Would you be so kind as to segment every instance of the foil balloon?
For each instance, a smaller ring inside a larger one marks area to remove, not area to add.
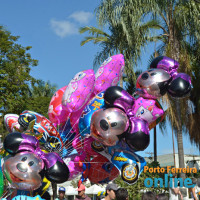
[[[49,105],[48,114],[50,121],[53,122],[56,127],[65,122],[69,116],[69,112],[67,112],[67,111],[62,104],[62,99],[65,89],[66,91],[67,86],[65,86],[63,87],[57,91],[56,91],[51,100]]]
[[[116,86],[118,83],[123,74],[124,66],[125,65],[124,60],[124,56],[121,54],[116,55],[112,56],[105,60],[98,70],[95,75],[95,80],[96,78],[94,92],[96,94],[105,90],[109,87],[112,86]]]
[[[18,122],[19,115],[15,114],[6,114],[4,117],[4,123],[8,132],[10,133],[18,131],[21,131],[19,132],[23,131],[23,129]]]
[[[50,181],[57,183],[61,183],[67,181],[69,176],[69,171],[66,165],[57,153],[44,153],[39,147],[39,141],[33,136],[27,135],[20,133],[12,133],[7,135],[4,141],[4,147],[6,151],[11,154],[5,160],[2,168],[4,175],[13,187],[20,190],[34,190],[40,187],[42,183],[43,175]]]
[[[14,188],[26,190],[32,190],[32,191],[40,187],[42,182],[42,178],[39,173],[41,172],[44,167],[44,164],[40,158],[32,153],[26,152],[21,152],[16,155],[16,156],[5,159],[4,163],[3,168],[4,175],[9,182],[11,183]]]
[[[127,130],[129,126],[129,121],[127,115],[121,110],[117,108],[109,108],[104,110],[102,109],[101,109],[97,111],[92,115],[91,122],[91,136],[97,140],[98,141],[107,146],[112,146],[116,144],[119,140],[119,136]]]
[[[101,155],[99,155],[93,159],[90,163],[90,167],[88,173],[88,179],[93,183],[98,183],[102,184],[107,183],[113,180],[119,176],[119,171],[108,159]]]
[[[71,155],[64,159],[65,164],[68,166],[70,174],[68,181],[69,179],[69,181],[72,180],[78,176],[81,175],[82,171],[83,172],[82,166],[81,168],[80,163],[84,161],[85,157],[85,154],[79,155],[81,154],[75,154]]]
[[[137,118],[142,119],[146,121],[150,124],[158,119],[158,118],[163,116],[164,115],[164,111],[158,107],[155,100],[151,99],[145,99],[141,97],[136,100],[134,105],[133,108],[134,117]]]
[[[192,87],[191,86],[191,80],[190,76],[184,73],[180,73],[173,77],[173,80],[169,83],[168,90],[167,90],[169,94],[173,97],[180,98],[185,97],[189,95]]]
[[[38,195],[34,197],[32,197],[24,195],[17,195],[19,196],[15,196],[15,197],[11,199],[14,200],[45,200],[42,198]],[[5,198],[1,199],[4,200],[8,200]]]
[[[2,164],[1,161],[2,163],[2,157],[0,157],[0,199],[2,195],[4,190],[4,182],[3,177],[2,166],[1,168]]]
[[[164,56],[161,56],[154,58],[150,65],[150,68],[154,68],[161,69],[165,71],[173,77],[176,75],[177,75],[177,71],[179,66],[179,63],[175,60],[171,58]]]
[[[66,106],[65,107],[70,113],[73,112],[77,111],[83,107],[89,98],[92,93],[94,88],[95,78],[94,72],[91,68],[91,70],[87,70],[80,72],[77,74],[75,76],[70,82],[65,91],[63,95],[62,101],[62,105]]]
[[[136,93],[142,97],[152,99],[156,99],[164,95],[167,91],[167,87],[170,82],[171,82],[172,78],[167,72],[161,69],[150,69],[150,70],[143,72],[138,78],[136,84]]]
[[[55,149],[59,149],[63,146],[63,142],[61,138],[59,133],[55,127],[52,122],[42,115],[38,113],[31,111],[26,110],[21,113],[18,120],[19,124],[25,129],[27,129],[27,128],[32,121],[35,120],[35,122],[33,128],[35,136],[40,135],[42,134],[42,138],[40,139],[40,143],[48,150]]]
[[[127,131],[125,137],[126,142],[129,146],[132,149],[136,151],[141,151],[147,148],[149,144],[150,140],[148,125],[148,122],[142,119],[138,119],[136,118],[131,120],[131,130]]]
[[[104,98],[104,92],[101,92],[98,94],[87,104],[82,112],[81,116],[79,120],[79,132],[83,137],[89,134],[90,134],[90,128],[91,120],[93,113],[97,112],[96,111],[105,107]]]

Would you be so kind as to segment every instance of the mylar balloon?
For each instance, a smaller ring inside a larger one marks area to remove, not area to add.
[[[179,68],[179,63],[175,60],[171,58],[164,56],[161,56],[154,58],[150,65],[150,68],[154,68],[161,69],[165,71],[172,76],[176,75],[177,74],[178,66]]]
[[[1,168],[2,164],[1,162],[2,158],[1,156],[0,159],[0,199],[3,193],[4,187],[4,182],[3,177],[2,166]]]
[[[190,76],[184,73],[179,73],[179,75],[178,73],[170,83],[168,87],[168,92],[172,97],[176,97],[181,98],[186,96],[190,93],[191,89],[191,80]]]
[[[169,83],[172,79],[170,75],[165,71],[161,69],[151,69],[149,70],[144,72],[138,77],[136,85],[136,93],[142,97],[146,98],[155,99],[156,99],[164,95],[167,91],[167,87]]]
[[[150,140],[150,138],[148,128],[148,122],[141,119],[136,119],[131,121],[132,125],[131,124],[132,128],[131,131],[126,132],[125,139],[130,148],[137,151],[141,151],[147,148],[149,144]]]
[[[19,115],[13,114],[6,114],[4,117],[4,123],[8,132],[10,133],[18,131],[23,131],[23,129],[18,122]]]
[[[97,94],[105,90],[109,87],[112,86],[116,86],[118,82],[123,74],[124,66],[124,56],[121,54],[116,55],[112,56],[105,60],[98,70],[95,75],[96,80],[95,83],[94,93]]]
[[[158,119],[160,117],[164,115],[164,111],[158,107],[157,106],[156,101],[152,99],[145,99],[141,97],[136,100],[134,105],[133,108],[134,117],[137,118],[142,119],[146,121],[150,124],[151,123]]]
[[[99,183],[104,184],[102,183],[107,183],[113,180],[119,176],[119,171],[112,163],[108,161],[108,159],[101,155],[99,155],[93,159],[90,163],[90,168],[88,173],[88,177],[91,182],[94,183]]]
[[[21,113],[18,120],[20,125],[25,128],[27,128],[27,127],[31,121],[31,120],[35,119],[35,123],[33,127],[34,132],[36,136],[41,134],[44,136],[40,139],[40,143],[44,145],[44,147],[48,150],[53,149],[60,148],[63,146],[63,142],[58,131],[57,131],[52,122],[42,115],[38,113],[31,111],[26,110]]]
[[[82,112],[81,116],[79,120],[79,132],[81,135],[82,136],[87,136],[85,135],[90,134],[90,130],[91,118],[93,114],[94,113],[98,110],[103,108],[105,107],[104,98],[104,92],[102,92],[98,94],[87,104]]]
[[[111,146],[115,145],[119,138],[118,136],[125,132],[128,128],[129,126],[129,122],[126,114],[121,110],[117,108],[109,108],[104,110],[102,109],[101,109],[97,111],[92,115],[91,124],[91,136],[100,142],[107,146]]]
[[[66,90],[67,86],[65,86],[63,87],[57,91],[56,91],[51,100],[49,105],[48,114],[50,121],[54,123],[54,125],[58,126],[66,121],[69,116],[69,112],[63,107],[62,102],[63,95],[65,90]]]
[[[3,166],[3,172],[8,181],[9,181],[14,188],[22,190],[32,190],[32,191],[40,187],[42,182],[42,179],[40,173],[44,167],[44,164],[42,160],[37,156],[32,153],[28,152],[21,152],[16,155],[16,156],[5,159]]]
[[[63,95],[62,103],[66,108],[69,112],[74,112],[82,108],[87,100],[88,100],[93,91],[94,88],[95,78],[94,72],[91,68],[91,70],[87,70],[80,72],[77,74],[75,76],[70,82],[65,91]]]

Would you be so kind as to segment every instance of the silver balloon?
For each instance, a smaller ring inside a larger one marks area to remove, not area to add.
[[[32,153],[26,152],[21,152],[12,157],[8,157],[4,162],[3,167],[3,172],[6,178],[11,184],[14,188],[21,190],[28,190],[32,191],[40,187],[42,183],[42,179],[40,173],[44,166],[44,164],[42,160],[37,156]]]
[[[138,77],[136,87],[136,93],[142,97],[156,99],[164,95],[167,91],[167,87],[169,83],[172,79],[170,75],[165,71],[161,69],[151,69],[149,70],[144,72]]]
[[[121,110],[117,108],[109,108],[104,110],[102,109],[101,109],[95,112],[92,116],[91,121],[91,125],[90,127],[91,131],[91,135],[93,138],[107,146],[114,146],[117,142],[120,139],[117,137],[127,130],[129,125],[129,121],[125,113]]]

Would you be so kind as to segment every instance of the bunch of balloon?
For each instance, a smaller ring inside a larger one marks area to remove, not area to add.
[[[68,180],[69,174],[69,170],[67,166],[57,153],[54,152],[50,153],[46,153],[41,150],[39,146],[39,141],[33,136],[18,132],[14,132],[7,135],[4,141],[4,149],[10,154],[4,158],[4,162],[2,167],[2,171],[6,179],[9,183],[11,188],[17,190],[29,191],[32,193],[42,185],[42,181],[45,176],[49,181],[57,183],[62,183]]]

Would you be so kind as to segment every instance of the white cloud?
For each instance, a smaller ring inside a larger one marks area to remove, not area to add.
[[[50,23],[51,25],[51,27],[56,34],[57,35],[62,38],[63,38],[69,35],[78,34],[78,28],[75,24],[70,22],[71,21],[66,20],[62,20],[58,21],[60,20],[51,19]]]
[[[80,23],[81,24],[88,24],[91,19],[93,18],[93,14],[89,12],[82,11],[78,11],[73,13],[68,17],[71,18]]]

